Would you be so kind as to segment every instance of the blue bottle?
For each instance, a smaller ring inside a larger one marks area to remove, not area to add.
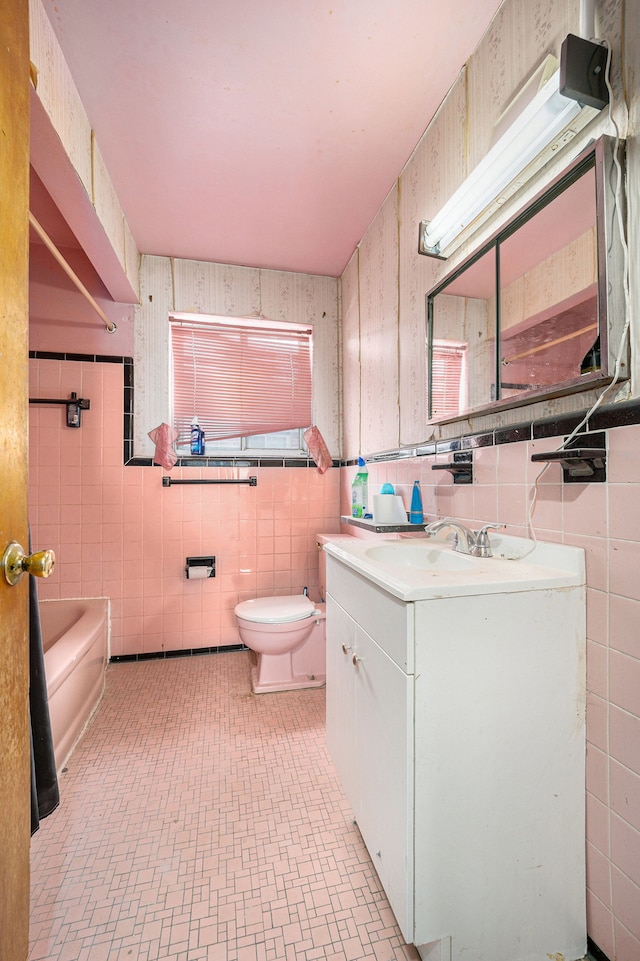
[[[424,522],[422,499],[421,492],[420,483],[417,479],[413,486],[409,519],[411,524],[420,524]]]
[[[199,426],[198,418],[194,417],[191,423],[190,448],[191,454],[198,455],[204,455],[205,451],[205,446],[204,441],[205,437],[204,432]]]

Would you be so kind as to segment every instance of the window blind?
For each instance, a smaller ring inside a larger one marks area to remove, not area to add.
[[[468,345],[462,342],[434,341],[432,353],[431,384],[431,402],[430,417],[439,417],[456,414],[467,407],[467,359]]]
[[[191,420],[196,415],[207,440],[220,440],[308,427],[312,421],[312,402],[311,327],[269,321],[214,317],[190,321],[170,316],[174,427],[179,431],[178,444],[188,443]]]

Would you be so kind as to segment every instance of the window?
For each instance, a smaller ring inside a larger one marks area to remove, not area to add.
[[[173,422],[178,431],[178,447],[188,446],[191,420],[196,415],[210,450],[280,449],[296,451],[302,449],[301,432],[312,423],[311,327],[257,319],[230,318],[204,315],[172,314],[170,319],[173,402]]]
[[[440,417],[458,413],[460,409],[465,409],[467,402],[467,369],[468,347],[467,342],[433,340],[431,363],[431,412],[433,417]]]

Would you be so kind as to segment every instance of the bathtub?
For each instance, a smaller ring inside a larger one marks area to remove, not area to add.
[[[108,660],[109,598],[70,600],[42,600],[39,605],[43,641],[45,673],[56,768],[59,771],[69,756],[85,726],[101,699],[104,690],[106,665]]]

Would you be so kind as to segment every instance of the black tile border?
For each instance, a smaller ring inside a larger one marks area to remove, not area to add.
[[[529,423],[522,426],[500,428],[494,431],[494,444],[497,445],[515,443],[532,439],[532,432],[533,424]]]
[[[453,438],[419,444],[415,446],[366,455],[366,459],[370,464],[432,456],[439,454],[558,436],[571,433],[588,412],[586,407],[583,411],[557,415]],[[124,466],[148,467],[153,466],[152,458],[133,457],[134,366],[132,357],[126,357],[41,351],[29,351],[29,357],[35,359],[124,364]],[[237,467],[263,468],[272,467],[299,468],[316,468],[312,458],[263,457],[225,457],[180,457],[175,466],[185,468],[195,467],[202,468]],[[598,409],[589,420],[585,430],[603,430],[640,424],[640,397],[632,400],[604,406]],[[347,460],[332,460],[333,468],[357,466],[357,458]]]
[[[494,446],[494,437],[493,432],[489,432],[462,438],[462,450],[474,449],[491,446]]]
[[[165,651],[123,655],[112,655],[109,659],[109,663],[117,663],[138,662],[152,660],[173,659],[183,657],[190,657],[213,654],[245,652],[250,649],[243,644],[237,644],[226,646],[219,645],[199,648],[179,649]]]
[[[581,411],[548,417],[458,437],[394,451],[388,451],[382,454],[364,455],[369,464],[395,461],[457,451],[488,447],[565,435],[570,433],[583,421],[588,409]],[[640,424],[640,397],[632,400],[601,407],[590,417],[584,431],[604,430]],[[341,466],[348,467],[357,465],[357,458],[341,461]]]
[[[62,360],[80,362],[123,364],[126,360],[133,364],[132,358],[126,358],[121,356],[115,355],[85,354],[66,352],[60,352],[37,350],[29,350],[29,359],[43,359]]]
[[[460,437],[452,439],[441,440],[436,442],[436,453],[439,454],[457,452],[461,450],[461,445],[462,441]]]
[[[134,455],[133,439],[134,431],[134,370],[133,359],[128,357],[123,357],[122,360],[124,366],[123,375],[124,390],[123,407],[123,461],[125,465],[129,465],[133,461]]]

